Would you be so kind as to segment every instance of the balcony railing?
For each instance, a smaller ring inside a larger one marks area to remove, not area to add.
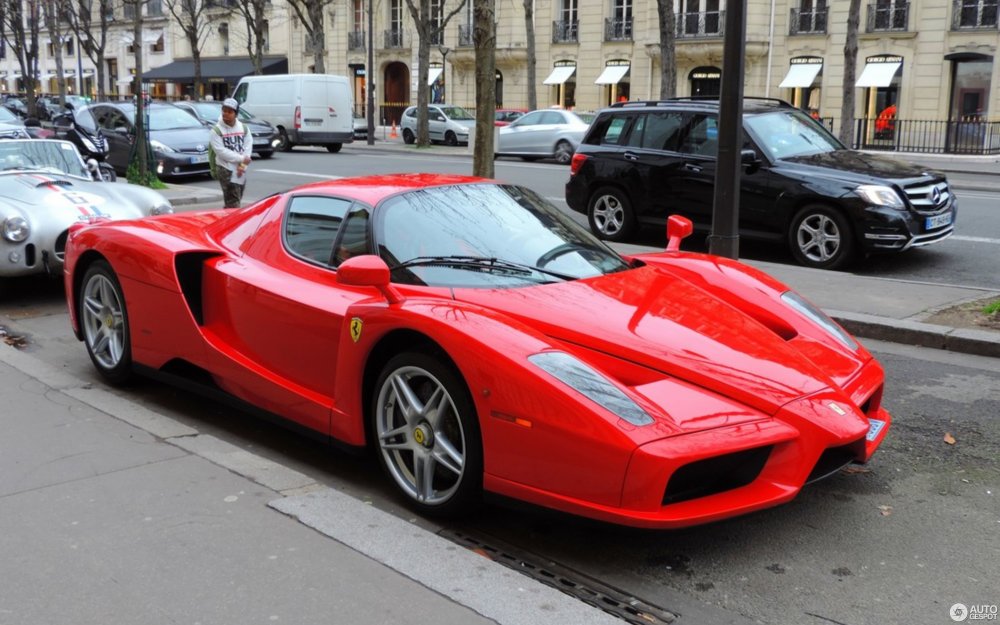
[[[458,47],[471,47],[474,45],[473,34],[473,29],[471,25],[459,25]]]
[[[908,152],[988,155],[1000,154],[1000,122],[986,121],[977,116],[970,116],[957,121],[935,121],[868,118],[855,120],[853,148],[860,149]]]
[[[348,33],[348,50],[362,50],[366,48],[366,43],[365,32],[356,30]]]
[[[605,26],[604,41],[632,41],[632,30],[633,22],[631,17],[627,18],[607,18],[605,21]]]
[[[908,31],[908,24],[909,2],[895,2],[891,4],[881,3],[868,5],[866,31],[870,33],[875,32],[885,32],[889,31],[904,32]]]
[[[552,43],[576,43],[579,41],[578,34],[579,21],[575,20],[570,21],[553,21],[553,28]]]
[[[793,8],[790,13],[790,23],[789,35],[812,34],[825,34],[827,31],[827,9],[806,10]]]
[[[998,0],[953,0],[953,30],[968,30],[987,29],[998,30]]]
[[[707,12],[679,13],[677,23],[677,38],[714,38],[724,36],[724,19],[725,11],[710,11]]]
[[[390,29],[384,31],[384,40],[386,49],[403,48],[404,44],[403,31],[401,30]]]

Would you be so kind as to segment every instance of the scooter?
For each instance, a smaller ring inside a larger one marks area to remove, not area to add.
[[[115,170],[106,160],[110,147],[91,111],[87,107],[77,108],[67,103],[68,112],[57,117],[54,123],[57,138],[67,140],[76,145],[96,181],[114,182],[117,178]]]

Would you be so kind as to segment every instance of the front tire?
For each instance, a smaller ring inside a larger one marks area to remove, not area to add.
[[[258,152],[259,158],[264,160],[269,159],[273,157],[273,150],[271,151]]]
[[[444,141],[445,145],[450,146],[457,146],[458,142],[457,135],[452,131],[447,131],[444,137]]]
[[[798,263],[804,266],[825,269],[840,269],[853,259],[855,244],[851,227],[845,218],[837,211],[823,205],[809,205],[800,210],[792,220],[788,236],[792,254]]]
[[[279,137],[280,141],[278,149],[283,152],[289,152],[293,149],[293,144],[288,136],[286,130],[282,128],[283,129],[279,129]]]
[[[466,385],[453,367],[430,355],[413,352],[404,352],[390,359],[383,368],[376,384],[371,413],[373,438],[380,464],[410,505],[422,513],[434,516],[453,516],[466,511],[479,501],[482,487],[482,445],[477,414]]]
[[[402,137],[405,144],[410,145],[415,143],[415,136],[411,130],[407,128],[408,129],[403,129],[402,133]]]
[[[622,190],[612,187],[602,187],[592,195],[588,206],[588,220],[592,232],[603,239],[615,242],[624,242],[632,236],[636,228],[636,218],[628,197]]]
[[[123,292],[116,274],[106,261],[101,260],[93,263],[87,270],[83,278],[78,305],[78,315],[86,348],[95,367],[102,376],[112,384],[122,385],[133,378],[129,321]]]
[[[99,163],[98,171],[102,182],[116,182],[117,176],[114,168],[106,163]]]

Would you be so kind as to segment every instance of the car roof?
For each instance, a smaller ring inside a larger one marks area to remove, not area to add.
[[[720,102],[717,97],[710,97],[695,96],[691,97],[680,97],[663,100],[643,101],[629,101],[612,104],[606,111],[615,110],[637,110],[662,109],[701,110],[714,112],[719,110]],[[743,113],[755,113],[772,111],[780,109],[795,109],[795,107],[786,101],[776,98],[748,97],[743,98]]]
[[[288,193],[296,195],[320,192],[325,194],[346,196],[373,206],[387,198],[400,193],[434,187],[474,183],[497,184],[494,180],[472,176],[452,174],[406,173],[368,176],[359,178],[348,178],[317,182],[297,187]]]

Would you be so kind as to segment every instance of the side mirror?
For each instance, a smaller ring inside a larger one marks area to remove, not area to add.
[[[743,166],[751,170],[754,169],[760,165],[761,161],[754,149],[743,149],[740,153],[740,161]]]
[[[380,290],[390,304],[400,302],[403,298],[390,286],[390,272],[388,266],[380,257],[373,255],[361,255],[347,259],[337,267],[336,279],[338,283],[347,286],[374,287]]]
[[[679,251],[682,240],[693,233],[693,225],[690,219],[679,215],[671,215],[667,221],[667,232],[668,242],[666,251]]]

